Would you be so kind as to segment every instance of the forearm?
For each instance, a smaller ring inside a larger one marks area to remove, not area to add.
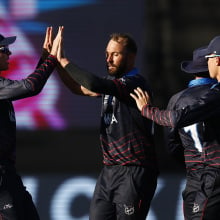
[[[50,54],[49,53],[46,49],[43,48],[41,56],[37,64],[36,69],[40,67],[40,66],[47,58]]]
[[[192,105],[193,106],[187,106],[184,108],[177,110],[160,110],[159,108],[150,106],[151,105],[145,105],[142,109],[142,115],[160,125],[175,128],[181,128],[198,122],[206,120],[206,119],[211,117],[214,115],[219,115],[220,111],[220,105],[217,101],[211,105],[211,103],[207,104],[203,103],[202,104],[198,102],[196,106]]]
[[[49,55],[39,67],[35,69],[35,71],[31,74],[24,80],[26,84],[27,87],[29,87],[30,91],[34,93],[35,94],[39,93],[41,91],[47,80],[55,68],[57,64],[57,60],[56,59],[53,55]]]
[[[117,89],[116,88],[115,83],[111,80],[109,80],[98,77],[91,73],[83,69],[72,63],[71,63],[66,59],[64,59],[64,60],[60,62],[66,72],[74,81],[88,90],[98,94],[115,94]]]
[[[150,106],[151,105],[147,104],[142,108],[141,114],[145,117],[151,120],[160,125],[170,127],[174,127],[175,125],[175,121],[173,120],[172,113],[174,112],[167,110],[160,110],[159,108]]]
[[[64,84],[69,89],[75,94],[79,95],[83,95],[83,94],[80,88],[82,87],[77,83],[75,82],[73,78],[70,77],[62,66],[58,65],[56,69],[60,78]]]
[[[77,95],[92,96],[98,96],[100,95],[87,89],[76,82],[67,72],[61,65],[58,65],[57,67],[57,71],[60,78],[66,87],[73,93]]]
[[[65,69],[69,75],[71,77],[79,84],[88,89],[94,92],[100,92],[99,88],[102,84],[101,79],[97,77],[89,72],[84,70],[77,66],[71,63],[68,63],[65,67]]]
[[[0,100],[5,99],[15,100],[23,98],[32,96],[37,94],[41,91],[47,80],[50,75],[55,67],[57,62],[55,58],[51,56],[46,59],[44,63],[31,74],[26,78],[21,80],[12,80],[4,78],[0,78],[0,89],[1,91],[0,96]]]

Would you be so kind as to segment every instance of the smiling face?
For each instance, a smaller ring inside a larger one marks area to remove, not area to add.
[[[130,71],[134,66],[134,62],[135,56],[134,54],[128,52],[123,42],[123,38],[120,42],[114,40],[110,40],[106,48],[106,63],[108,74],[114,76],[119,77]]]

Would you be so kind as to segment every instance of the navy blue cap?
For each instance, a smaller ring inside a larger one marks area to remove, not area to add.
[[[214,37],[210,42],[209,45],[205,46],[204,49],[203,49],[199,52],[199,56],[204,56],[212,54],[220,55],[220,36],[218,36]]]
[[[4,37],[4,36],[0,34],[0,45],[6,45],[4,46],[14,43],[15,39],[16,41],[16,36],[6,37]]]
[[[182,61],[181,64],[181,70],[187,73],[199,73],[206,72],[208,71],[208,67],[207,60],[206,61],[205,56],[200,56],[201,52],[202,51],[206,48],[205,47],[201,47],[199,48],[194,50],[193,53],[193,60],[189,61]]]

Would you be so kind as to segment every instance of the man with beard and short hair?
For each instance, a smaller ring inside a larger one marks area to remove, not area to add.
[[[135,66],[135,61],[137,50],[136,42],[127,34],[119,33],[115,33],[111,35],[105,51],[106,57],[106,63],[108,74],[106,78],[101,78],[89,72],[78,67],[60,54],[58,61],[60,62],[59,74],[66,86],[75,94],[92,96],[96,97],[98,96],[102,97],[102,107],[101,118],[100,139],[103,156],[103,168],[99,176],[91,203],[90,212],[90,220],[101,220],[105,219],[112,220],[145,220],[156,188],[157,182],[158,171],[153,138],[152,123],[148,120],[142,117],[135,103],[129,95],[137,85],[151,93],[145,79],[140,75],[138,70]]]

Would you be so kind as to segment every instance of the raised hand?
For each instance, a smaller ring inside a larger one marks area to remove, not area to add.
[[[42,56],[44,59],[50,54],[52,46],[52,27],[47,27],[44,41],[43,46]]]
[[[50,54],[57,57],[58,53],[58,49],[60,52],[60,49],[59,49],[62,42],[63,36],[63,32],[64,28],[63,26],[59,26],[57,34],[54,40],[53,41],[53,42]]]
[[[52,46],[53,32],[52,34],[53,28],[51,27],[47,27],[45,38],[43,46],[43,49],[47,50],[48,53],[52,52],[51,51]]]
[[[130,92],[130,96],[136,101],[137,106],[140,111],[142,111],[142,109],[146,104],[150,104],[150,98],[147,92],[142,90],[139,86],[137,89],[134,89],[135,94],[131,93]]]
[[[57,54],[57,59],[61,66],[64,67],[69,63],[69,61],[65,55],[63,47],[63,37],[60,42],[59,42]]]

